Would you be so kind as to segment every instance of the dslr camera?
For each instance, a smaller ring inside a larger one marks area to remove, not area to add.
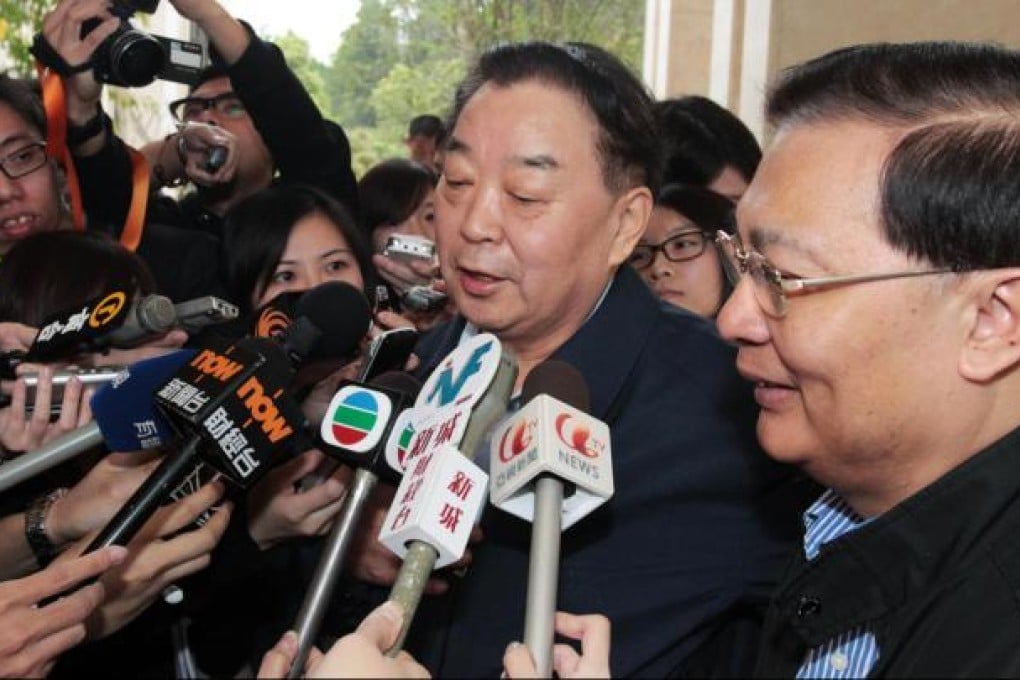
[[[120,26],[97,47],[92,57],[93,71],[97,81],[121,87],[141,87],[149,84],[158,78],[190,85],[194,83],[203,65],[203,50],[199,44],[149,34],[135,28],[129,20],[137,11],[152,15],[156,10],[160,0],[113,0],[109,11],[120,19]],[[82,23],[82,36],[88,34],[101,22],[97,17]]]

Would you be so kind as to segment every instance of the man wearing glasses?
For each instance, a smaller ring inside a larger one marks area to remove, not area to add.
[[[767,115],[776,135],[737,210],[737,236],[718,235],[736,288],[717,318],[720,333],[738,345],[737,370],[755,385],[758,439],[771,458],[798,465],[828,489],[804,514],[804,544],[770,604],[755,674],[766,677],[1017,677],[1020,673],[1020,52],[986,45],[949,43],[846,47],[787,72],[770,95]],[[597,660],[607,638],[585,643],[585,656]]]
[[[829,490],[805,513],[805,550],[773,599],[757,671],[767,676],[1017,676],[1020,667],[1020,241],[1020,53],[989,46],[943,43],[863,46],[841,50],[794,69],[774,89],[766,113],[777,134],[737,212],[738,236],[718,236],[729,270],[737,275],[734,293],[717,318],[721,333],[739,345],[738,370],[756,385],[759,442],[774,459],[797,464]]]
[[[350,146],[340,127],[325,120],[274,44],[261,41],[247,26],[228,14],[216,0],[169,0],[181,15],[195,22],[210,37],[214,65],[204,71],[190,95],[169,105],[179,129],[173,134],[142,149],[152,167],[155,188],[190,182],[197,188],[179,202],[160,194],[149,201],[148,220],[220,235],[223,215],[240,200],[270,185],[276,179],[315,185],[337,197],[356,213],[356,184],[351,166]],[[110,224],[123,225],[130,197],[131,166],[121,141],[111,133],[109,120],[99,107],[101,88],[89,70],[68,79],[69,140],[76,158],[87,211],[91,219]],[[117,25],[103,0],[65,0],[44,20],[43,35],[71,65],[87,61],[98,43]],[[83,38],[80,33],[81,23],[96,16],[104,22]]]

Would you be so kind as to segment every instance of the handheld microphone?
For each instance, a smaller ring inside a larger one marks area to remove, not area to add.
[[[390,481],[397,477],[385,459],[385,451],[390,431],[398,419],[398,415],[410,407],[420,388],[420,382],[406,373],[390,372],[382,375],[366,387],[356,382],[343,383],[332,400],[320,427],[320,447],[324,452],[355,468],[355,475],[326,543],[293,628],[298,635],[298,649],[288,677],[301,676],[309,652],[329,604],[357,526],[367,502],[380,477]]]
[[[167,297],[150,295],[130,302],[132,295],[129,291],[117,290],[93,299],[78,307],[49,316],[43,323],[24,359],[28,361],[45,362],[66,358],[82,353],[123,343],[129,345],[148,334],[165,332],[171,328],[175,317],[172,303]]]
[[[293,321],[297,302],[303,294],[303,291],[287,291],[279,294],[252,312],[247,321],[249,334],[255,337],[263,337],[267,338],[276,337],[284,332]]]
[[[68,358],[84,352],[104,350],[111,347],[131,348],[178,327],[194,332],[210,324],[224,322],[238,317],[237,307],[211,295],[175,305],[168,297],[153,294],[135,299],[129,303],[130,295],[125,291],[118,290],[92,300],[79,307],[50,316],[42,325],[24,360],[44,362]]]
[[[0,492],[85,452],[103,442],[110,449],[116,451],[129,451],[159,446],[173,438],[173,431],[160,413],[153,408],[152,393],[196,354],[193,350],[179,350],[168,354],[138,362],[122,370],[119,377],[97,391],[90,402],[94,418],[92,422],[56,438],[34,451],[26,453],[0,467]]]
[[[551,675],[561,533],[608,500],[614,492],[613,484],[609,427],[588,414],[588,390],[582,375],[567,363],[552,360],[540,364],[528,375],[522,390],[523,409],[498,427],[491,442],[490,475],[490,495],[494,505],[533,523],[525,617],[524,641],[535,660],[540,677]]]
[[[389,597],[403,609],[405,616],[400,634],[387,654],[394,657],[402,647],[432,568],[448,566],[463,556],[471,530],[484,504],[488,476],[471,459],[491,427],[505,414],[517,375],[517,363],[512,354],[492,334],[479,334],[462,344],[442,361],[426,382],[415,404],[415,433],[406,460],[406,469],[380,533],[379,541],[404,560]]]
[[[128,308],[128,313],[121,325],[110,333],[101,335],[92,341],[92,347],[99,350],[108,347],[129,348],[141,344],[155,336],[164,334],[173,328],[177,319],[175,308],[171,300],[163,295],[149,295],[136,299]]]
[[[275,454],[289,445],[304,419],[298,407],[284,391],[293,378],[294,366],[309,358],[349,353],[357,346],[370,320],[367,302],[358,290],[347,284],[332,282],[308,291],[300,298],[295,320],[277,342],[261,338],[245,338],[221,350],[222,342],[216,341],[201,351],[156,392],[156,401],[185,439],[182,448],[169,454],[88,547],[88,552],[113,544],[126,544],[173,488],[194,468],[195,460],[201,453],[204,461],[239,487],[246,488],[264,474]]]

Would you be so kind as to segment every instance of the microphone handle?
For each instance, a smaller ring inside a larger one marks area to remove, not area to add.
[[[52,440],[35,451],[28,452],[11,461],[5,462],[0,468],[0,493],[22,482],[85,452],[104,441],[99,427],[94,420],[87,425],[68,432]]]
[[[153,513],[156,508],[167,498],[170,492],[193,468],[194,461],[197,456],[201,438],[196,435],[188,439],[184,446],[166,455],[162,461],[141,486],[85,550],[86,554],[110,545],[127,545]]]
[[[530,554],[525,616],[524,642],[535,660],[538,677],[552,677],[552,658],[562,524],[563,481],[555,477],[543,474],[535,483],[534,516]]]
[[[356,472],[352,485],[343,503],[336,521],[326,543],[296,620],[295,628],[298,638],[298,650],[288,676],[292,678],[303,677],[308,655],[320,628],[322,620],[331,602],[332,595],[343,566],[345,557],[354,536],[361,515],[379,477],[369,470],[360,468]]]
[[[408,550],[388,599],[397,603],[404,613],[402,626],[394,645],[385,653],[391,658],[396,657],[403,647],[407,634],[426,585],[438,558],[438,551],[426,542],[417,540],[409,542]]]

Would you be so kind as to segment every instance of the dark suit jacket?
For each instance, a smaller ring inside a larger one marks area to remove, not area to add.
[[[770,461],[757,446],[754,431],[756,411],[748,385],[735,373],[735,350],[719,338],[712,323],[659,301],[630,267],[623,268],[594,316],[553,356],[577,367],[586,378],[591,395],[591,413],[610,425],[616,496],[563,535],[558,607],[566,612],[607,614],[613,623],[612,675],[743,674],[752,669],[760,620],[770,593],[800,534],[798,514],[812,490],[799,475]],[[409,648],[440,676],[498,676],[506,643],[522,638],[530,533],[529,524],[490,506],[483,515],[484,542],[474,547],[474,564],[448,597],[426,598],[415,622]],[[465,321],[459,319],[429,335],[419,348],[424,376],[456,345]]]

